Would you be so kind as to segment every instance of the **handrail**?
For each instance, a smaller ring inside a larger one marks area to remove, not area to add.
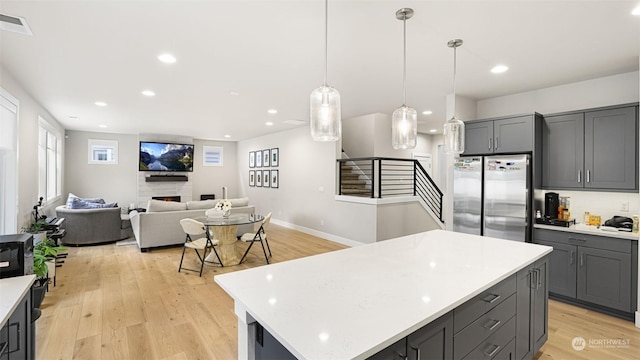
[[[414,159],[407,159],[384,157],[363,157],[356,158],[337,159],[339,182],[338,191],[339,195],[366,196],[373,198],[379,198],[393,196],[419,196],[430,210],[437,216],[440,221],[444,222],[442,212],[443,194],[437,185],[418,161]]]

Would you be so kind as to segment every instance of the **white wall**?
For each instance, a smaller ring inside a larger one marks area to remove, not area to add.
[[[215,194],[217,199],[222,196],[221,186],[228,186],[229,197],[239,197],[237,163],[237,147],[235,142],[225,142],[193,139],[173,138],[169,135],[138,135],[86,132],[80,131],[67,131],[66,163],[65,172],[66,181],[63,193],[65,200],[69,191],[81,197],[101,197],[108,201],[118,202],[122,207],[134,202],[141,207],[146,207],[144,202],[138,203],[138,182],[147,172],[138,172],[139,152],[139,139],[154,141],[169,141],[191,143],[195,144],[194,153],[194,171],[186,174],[189,178],[190,192],[188,199],[184,197],[184,201],[192,199],[199,200],[201,194]],[[96,139],[117,140],[119,156],[118,165],[89,165],[87,161],[88,153],[88,139]],[[203,145],[223,147],[223,167],[206,167],[202,165]]]
[[[487,118],[515,114],[537,112],[544,114],[585,109],[603,106],[639,102],[639,96],[638,79],[639,71],[627,73],[553,87],[511,95],[488,99],[478,101],[477,118]]]
[[[63,134],[64,130],[53,116],[32,97],[28,90],[23,88],[4,67],[0,67],[0,86],[8,92],[19,101],[18,130],[18,222],[18,228],[31,222],[31,211],[40,196],[38,182],[38,116],[43,118]],[[54,212],[55,206],[61,203],[63,199],[58,199],[42,209],[43,213],[51,216]],[[63,152],[65,147],[63,140]]]
[[[70,192],[80,197],[87,197],[92,198],[97,197],[102,198],[107,202],[116,202],[122,206],[128,206],[132,202],[136,202],[139,153],[137,135],[90,132],[68,130],[66,134],[65,171],[65,185],[63,189],[63,195],[65,199]],[[114,140],[118,142],[118,163],[113,165],[103,164],[88,164],[88,139]]]
[[[369,157],[373,156],[374,150],[374,138],[375,132],[376,113],[342,120],[342,148],[350,158]]]

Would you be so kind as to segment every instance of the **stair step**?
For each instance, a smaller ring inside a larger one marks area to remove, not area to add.
[[[344,173],[343,171],[342,176],[342,178],[359,178],[360,174],[354,173]]]
[[[342,190],[342,194],[345,195],[351,195],[362,194],[364,195],[371,194],[371,190],[367,189],[355,189],[343,188]]]
[[[367,180],[359,179],[351,179],[349,180],[343,180],[342,179],[341,184],[346,185],[363,185],[367,184]]]

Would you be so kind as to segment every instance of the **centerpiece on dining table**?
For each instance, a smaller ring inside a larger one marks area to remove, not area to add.
[[[231,213],[231,209],[232,205],[230,201],[226,200],[222,200],[217,203],[216,204],[214,208],[222,213],[223,218],[229,218],[229,217]]]

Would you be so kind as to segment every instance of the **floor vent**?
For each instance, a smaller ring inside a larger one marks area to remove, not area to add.
[[[0,30],[2,30],[19,33],[27,35],[33,35],[32,31],[27,23],[25,18],[20,17],[16,17],[3,14],[0,14]]]

